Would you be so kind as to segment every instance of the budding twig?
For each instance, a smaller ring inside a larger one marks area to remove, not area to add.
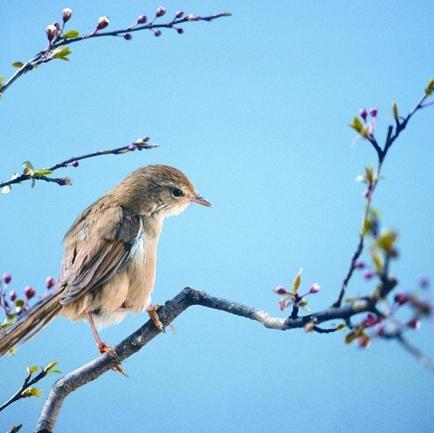
[[[55,59],[69,60],[67,57],[70,53],[69,49],[63,52],[59,51],[63,46],[65,50],[69,45],[93,38],[108,37],[122,37],[126,40],[132,39],[131,33],[148,30],[154,33],[155,36],[161,36],[161,29],[173,29],[179,34],[183,33],[183,28],[175,27],[185,23],[203,21],[210,22],[217,19],[230,16],[231,14],[227,12],[206,16],[192,15],[185,16],[179,10],[173,19],[166,23],[156,23],[155,20],[165,15],[165,8],[158,8],[155,17],[150,23],[146,24],[146,17],[140,16],[136,23],[129,27],[112,31],[101,32],[101,30],[106,28],[110,22],[107,17],[100,17],[97,25],[94,31],[82,36],[70,37],[66,37],[63,31],[64,25],[71,18],[72,12],[69,8],[63,11],[63,25],[61,29],[57,23],[46,27],[46,31],[49,42],[47,49],[39,52],[26,62],[7,80],[2,85],[0,82],[0,95],[6,91],[17,79],[41,64],[49,62]],[[68,11],[69,16],[65,21],[65,11]]]
[[[58,364],[54,361],[44,368],[35,367],[31,367],[27,369],[27,374],[21,387],[4,403],[0,407],[0,412],[13,403],[21,399],[30,397],[33,395],[40,395],[40,390],[31,387],[37,383],[41,380],[51,372],[59,372],[53,368]],[[39,369],[41,370],[37,375],[32,378],[33,374]]]
[[[38,180],[55,183],[61,186],[68,185],[72,182],[68,177],[54,178],[46,175],[37,173],[46,173],[50,174],[55,171],[61,168],[66,168],[70,166],[77,167],[79,161],[104,155],[116,155],[123,154],[137,150],[152,149],[159,146],[155,144],[149,143],[149,136],[142,139],[139,139],[135,142],[128,145],[108,150],[101,150],[76,157],[72,157],[64,161],[55,164],[50,167],[39,170],[26,170],[22,175],[14,176],[9,180],[0,183],[0,188],[10,188],[11,185],[21,183],[30,180],[34,182]]]
[[[401,121],[396,117],[396,122],[395,126],[389,125],[383,148],[380,146],[373,132],[365,136],[365,137],[372,145],[378,156],[378,162],[374,180],[370,186],[369,194],[367,198],[362,220],[363,222],[358,241],[357,246],[353,254],[350,262],[350,266],[345,276],[337,299],[332,307],[340,307],[351,279],[356,268],[356,264],[360,257],[364,249],[365,236],[364,223],[369,214],[371,207],[373,195],[378,184],[383,163],[392,145],[407,125],[416,112],[426,107],[428,105],[423,103],[432,95],[426,91],[424,95],[406,117]],[[367,112],[360,115],[366,121]],[[372,117],[376,117],[377,113],[375,108],[375,115]]]

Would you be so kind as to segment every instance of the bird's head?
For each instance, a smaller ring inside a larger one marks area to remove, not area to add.
[[[163,217],[178,214],[183,211],[189,204],[196,203],[210,208],[211,204],[197,193],[194,187],[187,177],[179,170],[173,167],[162,165],[150,165],[141,168],[135,171],[125,178],[113,191],[120,198],[123,205],[138,213],[150,215],[157,213]]]

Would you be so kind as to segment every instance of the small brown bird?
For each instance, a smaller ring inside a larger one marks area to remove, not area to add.
[[[148,309],[156,327],[162,327],[154,310],[150,308],[155,279],[157,246],[165,216],[180,214],[189,204],[196,203],[210,207],[210,203],[197,194],[192,184],[184,174],[175,168],[163,165],[150,165],[134,171],[110,191],[82,212],[64,237],[65,249],[58,286],[54,293],[41,301],[6,333],[0,337],[0,356],[15,346],[24,342],[37,333],[58,314],[73,320],[86,319],[92,330],[100,352],[110,352],[113,356],[113,350],[100,339],[97,329],[120,322],[129,311],[137,313]]]

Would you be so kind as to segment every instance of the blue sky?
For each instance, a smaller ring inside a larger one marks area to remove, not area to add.
[[[155,301],[162,303],[187,285],[279,314],[273,289],[278,284],[288,284],[302,265],[305,285],[318,281],[323,289],[311,301],[313,309],[323,309],[333,302],[355,246],[363,207],[362,186],[353,181],[366,165],[376,162],[374,153],[366,143],[357,141],[347,124],[361,106],[378,106],[379,137],[391,120],[390,105],[396,99],[403,114],[413,107],[433,73],[433,3],[429,1],[333,1],[273,2],[183,1],[165,3],[170,15],[178,9],[203,14],[230,10],[234,16],[211,23],[190,23],[182,36],[166,30],[160,38],[138,33],[129,43],[121,39],[100,39],[72,46],[71,61],[44,65],[11,86],[1,102],[2,156],[0,160],[0,178],[6,178],[27,159],[39,167],[98,149],[121,146],[147,134],[160,146],[157,150],[91,160],[63,172],[75,181],[71,188],[39,183],[33,190],[22,184],[0,200],[2,223],[0,272],[11,272],[17,290],[28,284],[41,288],[47,275],[57,275],[62,254],[61,238],[79,212],[135,168],[151,163],[172,164],[187,173],[200,193],[213,203],[213,209],[193,207],[166,222],[160,245]],[[161,336],[124,364],[130,379],[110,373],[72,395],[66,402],[58,422],[58,431],[129,432],[155,431],[228,433],[297,430],[303,432],[363,432],[381,429],[386,433],[426,432],[432,429],[433,377],[394,343],[379,342],[364,352],[343,343],[344,333],[325,336],[293,331],[283,333],[266,330],[250,321],[195,307],[176,320],[177,334]],[[385,225],[399,229],[400,259],[392,266],[403,290],[413,288],[420,273],[433,276],[434,111],[428,109],[418,114],[391,151],[375,201]],[[6,3],[0,5],[0,75],[10,76],[12,61],[25,60],[45,46],[44,27],[59,17],[64,6],[74,10],[71,26],[84,32],[92,29],[99,15],[109,15],[113,29],[130,25],[139,14],[151,15],[159,3],[132,1],[46,1]],[[84,322],[74,324],[60,318],[18,351],[16,356],[0,359],[1,400],[10,395],[22,381],[26,366],[60,359],[60,369],[66,373],[97,356],[90,330]],[[44,398],[18,402],[0,417],[2,430],[20,421],[31,431]],[[144,316],[129,316],[122,324],[103,331],[104,340],[114,345],[144,322]],[[432,324],[426,323],[413,339],[432,353]],[[356,275],[351,287],[351,294],[368,293],[372,285]],[[46,395],[54,376],[41,385]]]

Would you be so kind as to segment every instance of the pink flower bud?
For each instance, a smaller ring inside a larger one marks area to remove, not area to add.
[[[72,162],[71,165],[75,168],[79,166],[79,162],[76,160]]]
[[[364,320],[363,319],[362,324],[366,327],[371,327],[381,322],[381,319],[379,318],[375,315],[371,313],[368,313]]]
[[[368,111],[365,109],[367,108],[363,108],[359,110],[359,114],[361,118],[365,121],[366,121],[368,115]]]
[[[64,8],[66,9],[63,9],[62,14],[63,22],[66,23],[71,18],[72,14],[72,9],[68,8]]]
[[[97,29],[100,30],[101,30],[107,27],[110,23],[109,18],[107,16],[103,16],[98,19]]]
[[[166,13],[166,8],[161,6],[157,8],[156,13],[156,17],[161,17],[165,15]]]
[[[178,10],[175,15],[175,18],[179,19],[183,17],[184,13],[183,11],[179,10]]]
[[[357,269],[363,269],[367,266],[366,265],[364,262],[360,261],[359,261],[355,263],[354,268]]]
[[[319,292],[320,290],[320,285],[318,283],[314,283],[311,287],[309,291],[309,293],[314,294]]]
[[[373,108],[370,108],[369,112],[372,117],[374,118],[376,117],[378,113],[378,109],[375,107],[371,107]]]
[[[140,15],[137,20],[137,23],[140,24],[145,24],[147,21],[147,17],[144,15]]]
[[[366,271],[363,275],[363,278],[366,280],[370,280],[375,276],[375,272],[370,271]]]
[[[132,39],[133,37],[130,33],[126,33],[123,37],[124,37],[124,39],[128,41]]]
[[[417,319],[412,319],[412,320],[408,322],[407,326],[413,329],[418,330],[420,329],[421,325],[420,321]]]
[[[358,344],[360,348],[367,348],[369,346],[370,342],[369,336],[363,335],[358,338]]]
[[[275,291],[273,292],[279,295],[283,295],[287,294],[287,292],[284,287],[280,286],[276,287],[273,291]]]
[[[408,297],[407,295],[402,293],[399,293],[394,296],[394,301],[399,305],[403,305],[408,302]]]
[[[56,36],[58,32],[58,30],[55,25],[48,25],[45,29],[46,34],[49,42],[53,41],[53,40]]]
[[[17,296],[16,292],[13,290],[12,289],[9,293],[9,297],[12,302],[14,302],[16,300]]]
[[[31,286],[26,286],[24,289],[24,293],[27,299],[29,300],[35,296],[36,292]]]
[[[159,37],[161,36],[161,32],[162,31],[158,30],[154,32],[154,36]]]
[[[50,289],[55,286],[56,282],[55,278],[51,276],[47,277],[45,282],[47,290],[48,289]]]
[[[9,284],[11,282],[12,278],[11,274],[9,273],[4,273],[2,277],[2,280],[5,284]]]
[[[183,28],[177,28],[176,30],[178,34],[183,34],[184,32]]]

